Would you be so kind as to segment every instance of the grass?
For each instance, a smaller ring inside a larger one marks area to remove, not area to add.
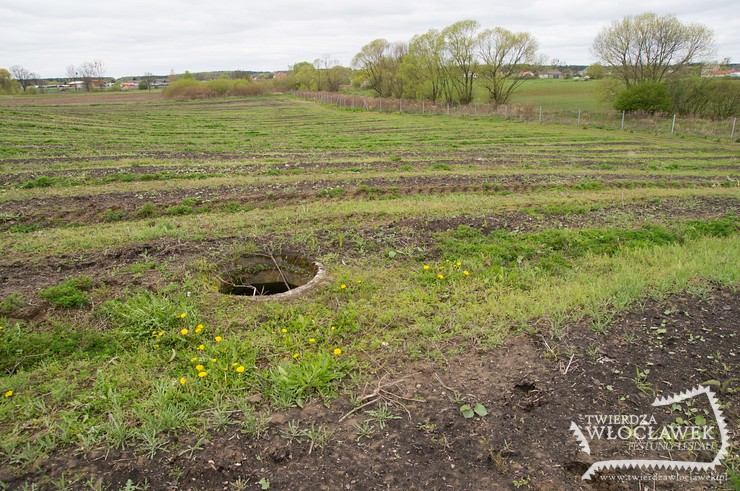
[[[399,360],[441,360],[470,350],[501,347],[516,331],[555,336],[558,328],[582,320],[599,332],[608,331],[614,315],[649,297],[684,291],[707,292],[710,285],[740,286],[738,226],[739,195],[736,145],[695,138],[658,138],[651,135],[471,118],[350,112],[285,97],[179,103],[132,99],[129,103],[92,105],[75,95],[75,105],[0,105],[0,136],[11,153],[0,165],[0,174],[11,183],[0,191],[3,258],[0,267],[13,273],[0,289],[0,394],[13,393],[0,399],[0,453],[15,469],[31,469],[46,456],[65,451],[132,448],[147,460],[168,451],[193,456],[203,445],[177,446],[173,437],[185,433],[201,436],[231,428],[256,439],[271,433],[270,411],[319,400],[325,404],[354,390],[354,377],[396,365]],[[322,261],[333,278],[313,294],[288,302],[252,302],[218,293],[218,276],[226,264],[252,252],[278,252],[283,248]],[[536,81],[524,86],[520,96],[565,105],[583,101],[590,82]],[[333,437],[326,427],[297,422],[284,431],[288,437],[320,448]],[[380,406],[355,426],[357,440],[368,439],[396,415]],[[43,299],[55,306],[39,318],[11,317]],[[268,408],[258,411],[247,400],[258,395]]]

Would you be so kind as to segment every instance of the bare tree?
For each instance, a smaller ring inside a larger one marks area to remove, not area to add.
[[[154,75],[150,72],[146,72],[139,82],[140,88],[143,88],[147,90],[151,90],[152,85],[154,85],[155,79]]]
[[[479,52],[482,62],[479,72],[485,86],[489,92],[493,102],[497,104],[506,104],[514,90],[524,82],[525,78],[521,74],[525,68],[532,70],[533,66],[537,64],[537,41],[530,33],[514,33],[502,28],[483,30],[478,37]]]
[[[100,60],[95,60],[93,61],[84,61],[79,66],[69,65],[66,68],[67,77],[76,81],[79,78],[83,85],[86,91],[90,91],[95,85],[99,85],[102,81],[101,80],[105,73],[106,69],[104,63]]]
[[[599,33],[593,42],[592,53],[606,65],[611,66],[612,70],[627,87],[647,81],[661,82],[666,81],[680,73],[690,64],[702,61],[714,53],[714,38],[711,30],[700,24],[683,24],[673,15],[660,16],[649,12],[634,17],[630,16],[614,22]]]
[[[473,83],[478,66],[478,60],[476,50],[476,39],[480,24],[474,20],[465,20],[456,22],[442,31],[445,40],[446,66],[448,73],[448,78],[455,89],[458,101],[463,104],[471,102],[473,98]],[[448,94],[448,102],[451,102]]]
[[[36,74],[30,71],[19,65],[15,65],[10,67],[10,72],[13,78],[17,80],[23,91],[25,92],[26,88],[31,85],[35,83],[38,78]]]

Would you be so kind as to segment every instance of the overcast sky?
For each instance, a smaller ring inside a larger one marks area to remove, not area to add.
[[[592,0],[521,0],[505,2],[486,2],[479,0],[344,0],[340,2],[284,0],[121,0],[0,0],[0,67],[21,65],[43,77],[64,76],[67,65],[98,59],[106,63],[106,75],[116,77],[151,72],[157,74],[220,70],[284,70],[297,61],[311,61],[327,53],[346,66],[364,44],[381,37],[393,41],[404,41],[431,28],[442,28],[458,20],[475,19],[485,27],[503,27],[513,31],[528,31],[537,38],[542,54],[568,64],[589,64],[594,61],[589,50],[594,36],[613,20],[650,11],[676,14],[681,21],[702,23],[714,31],[717,44],[717,60],[728,56],[735,62],[740,62],[740,15],[737,0],[626,0],[611,2]]]

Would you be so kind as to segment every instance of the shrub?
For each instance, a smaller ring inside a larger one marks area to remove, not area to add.
[[[206,86],[215,92],[217,95],[222,97],[227,95],[233,88],[235,84],[234,81],[226,78],[219,78],[221,79],[212,80],[206,83]]]
[[[92,289],[92,280],[86,276],[79,276],[81,277],[69,279],[58,285],[42,289],[39,294],[56,307],[67,308],[78,308],[89,304],[89,298],[84,292]]]
[[[175,82],[168,86],[165,92],[165,97],[169,99],[181,100],[194,99],[205,99],[215,97],[218,95],[213,89],[204,84],[193,79],[188,79],[186,78]]]
[[[151,202],[147,202],[140,207],[135,213],[136,216],[141,218],[148,217],[152,217],[156,215],[157,211],[157,207]]]
[[[267,91],[267,86],[263,83],[256,83],[246,80],[237,80],[234,85],[231,91],[231,95],[236,96],[244,97],[264,95]]]
[[[20,188],[25,189],[38,188],[49,187],[53,185],[53,178],[46,176],[39,176],[38,178],[28,181],[19,185]]]
[[[651,113],[672,111],[672,104],[670,94],[666,84],[657,82],[645,82],[622,90],[618,95],[614,103],[614,107],[618,110],[625,111],[646,111]]]
[[[715,118],[726,118],[740,113],[740,82],[735,80],[715,79],[693,77],[676,80],[670,83],[668,87],[674,107],[677,113]]]

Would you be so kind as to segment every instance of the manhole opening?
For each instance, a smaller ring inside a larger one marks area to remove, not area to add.
[[[228,267],[219,277],[220,284],[219,292],[224,294],[253,297],[259,297],[289,293],[307,285],[315,278],[321,269],[319,263],[309,261],[301,257],[282,255],[278,256],[268,255],[255,255],[242,258],[235,263],[231,263]]]

